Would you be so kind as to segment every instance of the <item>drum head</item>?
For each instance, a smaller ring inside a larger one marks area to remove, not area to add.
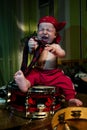
[[[83,107],[69,107],[62,109],[55,113],[55,114],[52,119],[52,122],[51,122],[53,130],[86,130],[87,128],[87,108]]]

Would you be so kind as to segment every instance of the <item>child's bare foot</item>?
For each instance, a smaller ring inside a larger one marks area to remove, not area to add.
[[[17,84],[20,90],[24,92],[27,92],[29,87],[30,87],[30,83],[24,76],[23,72],[20,70],[16,72],[14,76],[15,81]]]

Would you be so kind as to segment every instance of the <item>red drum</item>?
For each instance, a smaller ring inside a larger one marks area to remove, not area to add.
[[[26,117],[33,118],[43,118],[48,116],[48,114],[54,114],[55,111],[59,109],[60,109],[61,105],[60,104],[60,96],[58,95],[56,89],[55,91],[55,87],[49,86],[33,86],[32,89],[31,87],[27,93],[24,93],[19,90],[17,86],[12,86],[11,90],[10,88],[10,93],[11,93],[8,99],[8,101],[10,100],[9,104],[12,112],[16,114],[19,114]]]
[[[26,115],[26,101],[27,93],[24,93],[20,91],[16,83],[10,83],[8,86],[8,93],[7,97],[8,95],[7,99],[7,103],[8,109],[10,109],[11,112],[17,115],[19,115],[23,117],[27,116]]]
[[[26,100],[26,96],[27,94],[26,93],[22,93],[21,91],[17,89],[18,90],[11,90],[10,102],[10,106],[14,108],[19,111],[25,111],[26,109],[26,104],[25,106]]]
[[[31,114],[30,115],[34,118],[40,118],[47,117],[49,113],[50,114],[51,114],[55,113],[53,112],[59,109],[60,107],[59,95],[56,93],[55,87],[49,86],[33,86],[33,87],[29,89],[27,99],[27,103],[26,101],[27,107],[26,106],[27,115]]]

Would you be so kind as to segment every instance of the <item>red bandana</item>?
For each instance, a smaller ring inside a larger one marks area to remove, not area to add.
[[[46,16],[42,17],[39,21],[38,25],[43,22],[52,23],[56,29],[58,31],[59,31],[65,26],[66,22],[65,21],[61,22],[58,22],[57,19],[51,16]]]
[[[52,16],[46,16],[42,17],[39,21],[38,25],[39,27],[39,24],[45,22],[53,24],[56,29],[57,32],[64,28],[64,27],[66,23],[65,21],[61,22],[58,22],[57,19]],[[61,39],[60,35],[58,33],[56,40],[57,43],[59,43]]]

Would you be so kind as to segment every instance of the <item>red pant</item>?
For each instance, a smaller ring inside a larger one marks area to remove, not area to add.
[[[75,91],[74,86],[71,80],[68,76],[65,75],[63,71],[59,69],[47,70],[43,70],[35,68],[34,68],[26,77],[30,82],[32,86],[39,85],[49,86],[53,86],[56,87],[62,91],[62,94],[64,94],[66,99],[67,100],[68,100],[75,97]]]

